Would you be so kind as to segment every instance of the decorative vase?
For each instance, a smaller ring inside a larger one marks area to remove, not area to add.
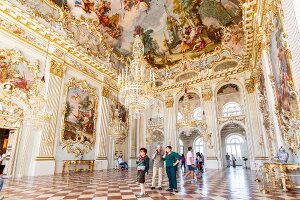
[[[278,152],[278,159],[279,159],[281,163],[287,163],[289,156],[289,152],[288,154],[282,146],[281,147]]]

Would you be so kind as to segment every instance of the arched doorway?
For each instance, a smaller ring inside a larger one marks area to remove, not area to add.
[[[200,138],[201,133],[200,132],[197,123],[201,121],[203,116],[203,111],[201,103],[201,99],[199,95],[194,92],[185,92],[184,95],[179,98],[178,102],[177,125],[177,130],[179,134],[179,150],[178,148],[179,153],[186,155],[187,151],[188,151],[188,147],[193,147],[194,149],[195,140],[196,138]]]
[[[202,148],[202,150],[204,146],[202,141],[201,145],[198,141],[202,140],[201,139],[200,134],[199,130],[196,129],[192,131],[191,132],[189,135],[186,135],[183,131],[179,136],[179,152],[180,154],[184,154],[186,156],[188,149],[188,147],[193,147],[195,153],[199,151],[201,150],[198,148]],[[197,141],[197,139],[200,139],[200,140]],[[196,150],[197,147],[197,151]]]
[[[236,160],[236,165],[239,166],[244,166],[244,162],[243,158],[249,158],[248,153],[248,148],[246,140],[247,140],[245,131],[243,127],[239,124],[234,122],[233,123],[229,123],[224,126],[221,130],[221,134],[222,152],[223,165],[225,168],[226,164],[226,159],[225,155],[228,153],[230,156],[231,160],[233,155],[234,156]],[[249,166],[249,159],[247,162],[247,166]]]

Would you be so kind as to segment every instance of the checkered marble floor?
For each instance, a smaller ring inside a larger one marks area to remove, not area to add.
[[[65,176],[58,175],[52,176],[47,176],[31,178],[24,178],[16,180],[5,180],[5,184],[2,193],[6,199],[16,200],[23,199],[51,200],[66,199],[96,200],[125,199],[137,199],[135,195],[139,193],[139,186],[135,180],[136,171],[133,169],[128,171],[117,171],[113,170],[94,172],[95,173],[82,172]],[[191,183],[190,179],[184,180],[181,176],[181,172],[179,172],[178,185],[179,193],[174,193],[166,192],[167,184],[167,180],[165,175],[163,186],[165,190],[151,190],[151,172],[146,178],[146,187],[147,197],[141,200],[153,199],[154,200],[177,200],[182,199],[186,200],[199,199],[211,200],[236,199],[274,199],[278,200],[285,199],[300,199],[300,191],[295,190],[285,193],[280,191],[264,194],[260,192],[258,184],[254,181],[255,177],[255,173],[249,170],[245,170],[241,168],[220,170],[208,170],[204,173],[203,177],[198,179],[197,183]]]

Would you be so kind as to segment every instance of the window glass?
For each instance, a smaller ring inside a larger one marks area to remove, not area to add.
[[[240,114],[242,114],[242,110],[240,105],[238,103],[234,102],[230,102],[226,103],[223,107],[223,112],[222,110],[223,116],[227,117],[228,116],[242,115]]]
[[[199,107],[195,109],[194,110],[192,114],[192,118],[197,120],[201,120],[202,118],[202,113],[203,113],[201,108]]]

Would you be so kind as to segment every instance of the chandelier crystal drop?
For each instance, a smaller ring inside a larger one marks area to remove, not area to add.
[[[129,67],[127,66],[120,71],[118,78],[118,85],[120,92],[120,99],[128,109],[132,109],[134,112],[138,112],[146,108],[147,105],[154,99],[155,79],[155,74],[150,65],[145,61],[144,56],[144,46],[141,39],[139,35],[136,35],[134,40],[132,56],[134,58],[132,59]]]

